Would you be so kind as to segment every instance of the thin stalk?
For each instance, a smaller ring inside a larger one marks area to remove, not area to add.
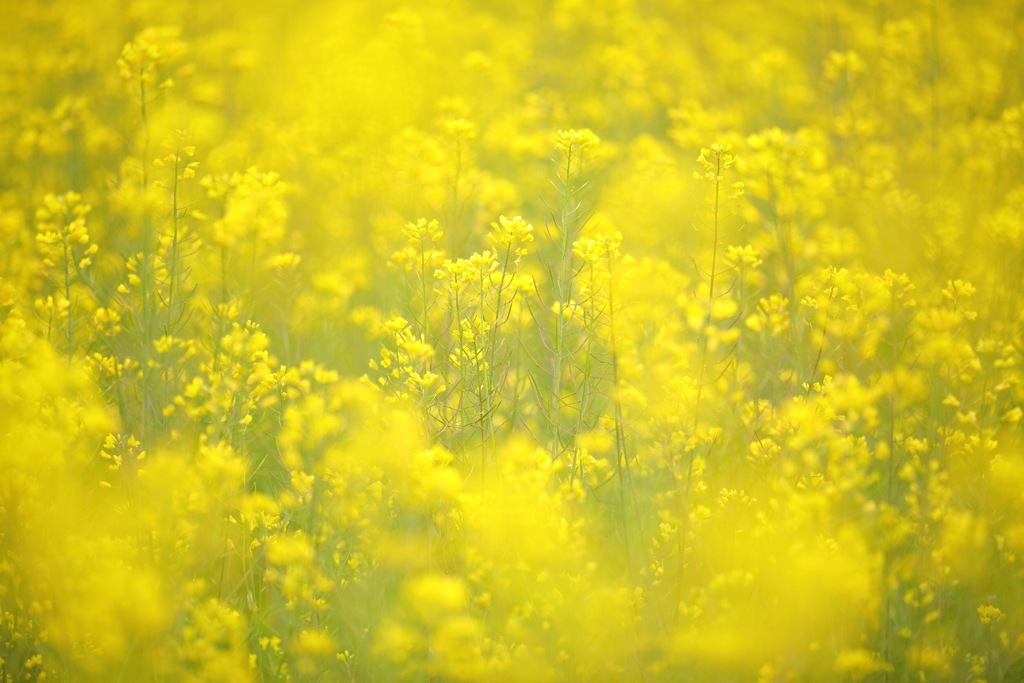
[[[488,357],[492,357],[487,348],[488,344],[493,344],[493,338],[484,340],[483,347],[478,340],[479,334],[475,332],[473,337],[472,350],[474,373],[483,372],[477,383],[477,400],[480,411],[479,426],[481,437],[481,483],[485,477],[488,448],[494,448],[492,423],[493,407],[492,378],[493,367]],[[480,291],[479,304],[480,308],[479,313],[480,327],[482,331],[486,323],[485,297],[486,293],[485,274],[481,268],[479,283]],[[480,365],[481,360],[486,366],[481,370]]]
[[[453,434],[459,433],[463,443],[463,455],[465,458],[465,435],[460,432],[465,428],[467,421],[465,417],[467,389],[465,388],[466,378],[464,358],[460,365],[460,370],[458,406],[455,417],[456,421],[453,430]],[[458,347],[456,357],[461,354],[464,347],[464,342],[462,330],[462,320],[460,300],[457,288],[453,290],[453,294],[455,305],[455,318],[454,325],[456,329]]]
[[[71,286],[71,260],[73,256],[67,228],[63,232],[64,268],[64,289],[65,299],[68,303],[68,307],[67,316],[68,316],[66,337],[67,341],[67,355],[69,363],[72,359],[73,352],[74,316],[74,306],[71,299],[70,284]],[[64,221],[66,226],[67,221],[65,216]]]
[[[831,306],[836,292],[836,288],[834,285],[830,287],[830,293],[828,302],[825,313],[825,319],[822,328],[822,337],[811,373],[809,382],[813,382],[818,370],[823,353],[827,336],[829,324],[829,315],[831,310]]]
[[[153,252],[151,248],[152,236],[152,223],[147,213],[142,216],[142,239],[140,251],[141,257],[138,263],[141,284],[140,288],[141,304],[142,368],[140,430],[144,441],[149,432],[148,421],[151,397],[150,388],[153,372],[149,360],[153,350],[152,327],[154,319],[151,298],[154,292],[152,260]],[[151,142],[147,106],[147,89],[143,74],[140,69],[139,78],[140,112],[143,140],[141,163],[143,192],[147,191],[150,182],[148,168]]]
[[[179,158],[180,146],[175,152],[174,171],[172,190],[172,240],[170,258],[170,263],[167,322],[166,333],[170,334],[176,321],[174,312],[175,296],[177,292],[180,278],[179,257],[179,221],[178,198],[179,170]]]
[[[560,426],[562,365],[563,361],[566,322],[563,309],[571,299],[572,289],[572,278],[570,273],[572,252],[571,253],[572,238],[575,231],[575,209],[570,206],[576,191],[571,178],[573,153],[571,145],[566,156],[566,162],[562,193],[563,199],[561,209],[561,243],[559,271],[556,286],[558,309],[555,324],[555,348],[551,399],[549,407],[552,430],[551,455],[553,460],[561,455],[562,445],[562,438]]]
[[[420,247],[420,271],[419,275],[421,294],[422,320],[421,335],[421,341],[426,342],[430,339],[427,291],[427,273],[428,265],[424,246],[421,240]]]
[[[451,195],[451,205],[449,223],[451,227],[449,234],[451,235],[450,252],[457,253],[463,245],[455,243],[458,239],[458,226],[461,210],[461,203],[459,193],[459,186],[461,181],[462,169],[462,146],[461,141],[456,137],[455,144],[455,159],[454,170],[452,178]]]
[[[699,345],[700,364],[694,410],[693,427],[694,436],[698,433],[707,365],[708,347],[708,333],[711,326],[716,284],[720,233],[720,215],[721,203],[720,199],[723,165],[723,155],[728,151],[716,146],[712,148],[714,159],[714,191],[712,197],[712,222],[713,234],[711,268],[707,275],[708,291],[706,313]],[[689,528],[689,496],[692,486],[694,456],[691,450],[688,459],[683,489],[677,492],[679,499],[679,528],[677,534],[677,548],[678,560],[676,582],[676,596],[673,621],[678,622],[679,611],[685,570],[685,543]],[[710,163],[704,163],[705,168],[709,170]],[[713,444],[708,444],[706,449],[710,450]],[[703,151],[699,160],[705,155]]]
[[[620,503],[622,507],[623,536],[629,571],[632,576],[632,557],[630,548],[626,507],[626,479],[628,479],[632,495],[634,511],[637,518],[638,532],[643,533],[639,510],[636,501],[636,493],[634,488],[629,455],[626,446],[622,406],[619,394],[619,381],[618,348],[616,338],[614,289],[613,283],[612,260],[608,258],[608,319],[612,372],[612,391],[615,426],[616,457],[620,490]]]
[[[895,474],[895,427],[897,416],[897,402],[895,369],[898,358],[898,336],[896,314],[896,298],[895,285],[890,285],[891,291],[890,314],[890,321],[892,328],[892,337],[890,355],[890,371],[892,375],[892,387],[889,395],[890,413],[888,440],[888,450],[887,500],[890,506],[895,506],[893,482]],[[883,632],[884,646],[883,655],[884,661],[889,662],[891,634],[890,624],[892,617],[893,603],[890,589],[886,597],[885,610],[885,627]],[[889,563],[888,550],[885,558],[887,569]],[[889,680],[888,670],[885,674],[885,681]]]
[[[707,302],[707,310],[700,343],[700,365],[695,408],[694,413],[694,433],[698,430],[701,405],[707,362],[708,334],[712,318],[712,311],[715,298],[715,288],[719,235],[719,221],[721,178],[721,155],[716,153],[715,170],[715,184],[713,198],[713,244],[711,268],[708,278],[709,292]]]
[[[590,388],[593,375],[593,351],[594,335],[589,333],[589,328],[583,344],[583,352],[582,375],[578,380],[578,386],[577,391],[579,408],[577,412],[576,422],[573,428],[574,441],[571,456],[570,484],[572,484],[578,471],[582,479],[578,454],[578,436],[584,429],[584,422],[591,392]],[[598,313],[591,298],[589,317],[592,326],[596,324]]]
[[[147,94],[145,80],[142,71],[140,67],[139,79],[140,93],[140,116],[143,129],[142,167],[143,183],[143,188],[148,187],[149,182],[147,161],[149,156],[150,144],[150,133],[148,124],[147,103]]]

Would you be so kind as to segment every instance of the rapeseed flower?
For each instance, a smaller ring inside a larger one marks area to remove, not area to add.
[[[772,2],[693,8],[684,3],[424,3],[401,9],[315,0],[302,9],[256,0],[241,13],[231,3],[29,1],[9,8],[0,35],[0,510],[0,679],[36,681],[593,680],[1015,680],[1024,648],[1019,584],[1024,546],[1022,279],[1024,268],[1024,88],[1012,74],[1020,38],[1013,6],[989,0],[915,7],[841,0],[824,8]]]

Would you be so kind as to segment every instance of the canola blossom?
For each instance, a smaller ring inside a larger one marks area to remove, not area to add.
[[[154,681],[269,683],[331,681],[1024,682],[1024,9],[1019,1],[885,0],[828,2],[665,0],[348,2],[28,1],[6,5],[0,32],[0,683]]]

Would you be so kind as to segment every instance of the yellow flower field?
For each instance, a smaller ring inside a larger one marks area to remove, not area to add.
[[[1024,4],[1017,0],[760,0],[352,1],[31,0],[4,3],[0,39],[0,682],[293,681],[1024,682]]]

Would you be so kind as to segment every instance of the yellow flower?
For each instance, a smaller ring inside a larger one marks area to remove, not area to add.
[[[555,147],[558,152],[567,157],[579,156],[584,152],[594,148],[600,143],[600,139],[588,128],[579,129],[559,130],[556,136]]]
[[[982,624],[988,624],[1000,621],[1005,618],[1005,614],[997,607],[990,605],[984,604],[977,607],[977,613]]]
[[[416,577],[406,582],[402,589],[403,599],[424,623],[429,624],[437,623],[441,618],[465,610],[468,600],[468,592],[465,583],[457,577],[435,574],[429,574]]]
[[[534,241],[533,232],[533,226],[527,223],[520,215],[510,219],[502,215],[497,223],[491,223],[492,231],[488,234],[488,238],[495,250],[499,252],[499,247],[503,247],[518,259],[526,254],[528,250],[525,245]]]

